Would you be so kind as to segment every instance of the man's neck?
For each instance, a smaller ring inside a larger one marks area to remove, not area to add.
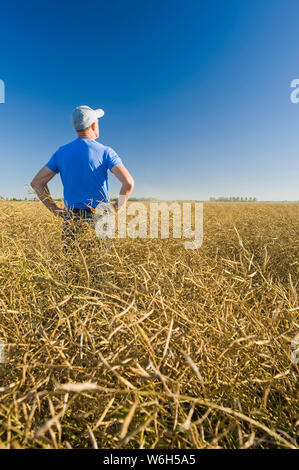
[[[83,132],[85,131],[79,131],[78,133],[77,131],[78,137],[79,138],[96,139],[95,134],[91,131]]]

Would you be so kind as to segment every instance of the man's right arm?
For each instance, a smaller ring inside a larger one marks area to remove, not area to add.
[[[118,164],[112,167],[111,171],[122,184],[119,195],[118,199],[113,205],[116,212],[124,205],[125,205],[134,187],[134,182],[133,178],[129,172],[123,164]]]

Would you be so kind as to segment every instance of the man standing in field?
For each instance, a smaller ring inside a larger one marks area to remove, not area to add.
[[[114,150],[96,141],[99,136],[99,126],[98,119],[104,115],[104,111],[100,109],[94,110],[85,105],[75,108],[71,116],[72,122],[78,136],[75,140],[59,148],[53,155],[48,162],[37,174],[32,181],[31,185],[41,201],[55,216],[59,216],[64,219],[63,240],[75,239],[76,223],[86,219],[92,220],[95,208],[102,203],[109,203],[108,182],[108,170],[110,170],[122,184],[118,200],[109,206],[116,212],[126,203],[134,187],[133,178],[123,164],[120,158]],[[64,190],[64,209],[59,208],[51,197],[47,184],[58,172],[60,174]],[[70,220],[73,222],[71,230]]]

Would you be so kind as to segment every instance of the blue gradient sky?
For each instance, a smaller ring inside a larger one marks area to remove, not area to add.
[[[212,196],[255,196],[260,200],[299,200],[299,106],[290,102],[290,81],[299,77],[299,2],[295,0],[151,0],[147,2],[132,0],[24,2],[12,0],[1,5],[0,54],[0,78],[6,83],[6,102],[0,106],[0,195],[6,197],[24,197],[27,193],[26,186],[59,146],[76,138],[70,122],[70,113],[75,106],[84,104],[105,109],[105,116],[100,121],[100,142],[115,149],[135,179],[134,197],[149,196],[167,199],[206,199]],[[62,194],[61,179],[57,175],[49,186],[55,197]],[[111,194],[116,195],[119,185],[110,176]]]

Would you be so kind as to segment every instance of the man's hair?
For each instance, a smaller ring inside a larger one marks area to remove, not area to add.
[[[96,121],[94,121],[91,125],[86,128],[78,130],[76,131],[79,132],[85,131],[89,130]]]
[[[91,127],[91,125],[89,126],[88,127],[83,129],[77,130],[77,132],[81,132],[89,130]]]

